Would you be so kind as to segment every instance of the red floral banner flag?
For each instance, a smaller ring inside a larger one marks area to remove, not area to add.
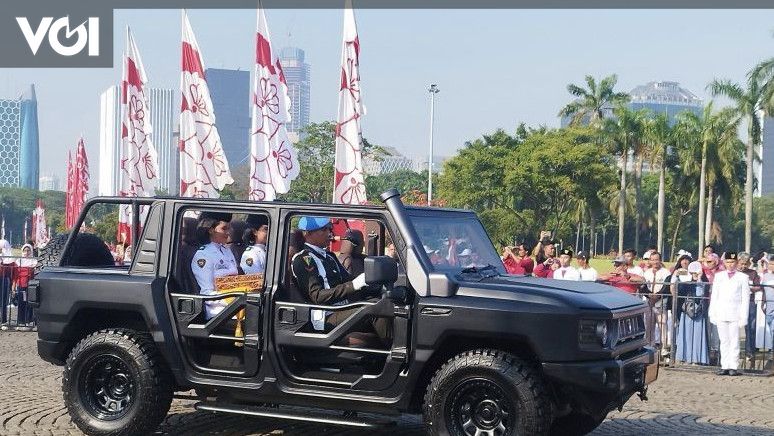
[[[361,117],[365,114],[365,109],[362,104],[360,83],[359,64],[360,45],[351,0],[346,0],[344,12],[344,21],[338,115],[335,133],[335,173],[333,202],[343,204],[364,204],[367,200],[363,174]]]
[[[72,154],[68,150],[67,173],[65,203],[65,227],[69,229],[74,225],[73,215],[74,199],[75,173],[74,165],[72,159]]]
[[[290,100],[286,81],[278,58],[272,51],[269,31],[264,12],[259,3],[257,14],[256,59],[252,92],[251,143],[251,165],[249,199],[257,201],[270,201],[275,199],[277,194],[288,193],[292,180],[298,177],[299,164],[296,152],[287,135],[286,125],[290,120]]]
[[[36,248],[42,248],[48,243],[50,239],[46,222],[45,213],[45,207],[42,200],[38,199],[36,202],[36,207],[33,212],[32,217],[32,238],[34,239]]]
[[[184,9],[182,15],[182,60],[181,83],[182,99],[180,121],[180,139],[179,143],[180,159],[180,197],[219,198],[219,193],[225,186],[234,182],[221,142],[217,127],[214,111],[204,72],[204,65],[199,47]]]
[[[83,138],[80,138],[77,146],[75,163],[73,169],[72,203],[71,208],[72,214],[71,218],[73,226],[76,223],[87,197],[89,186],[89,178],[88,161]]]
[[[127,27],[126,51],[123,61],[122,90],[121,100],[122,108],[122,123],[120,161],[120,182],[119,195],[125,197],[153,196],[158,182],[158,156],[151,139],[152,130],[150,109],[145,91],[147,76],[138,50],[129,28]],[[121,205],[119,216],[118,241],[129,244],[131,236],[132,210],[130,205]]]

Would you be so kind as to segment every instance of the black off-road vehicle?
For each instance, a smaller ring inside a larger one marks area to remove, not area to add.
[[[404,206],[396,190],[382,193],[383,206],[238,202],[171,198],[97,198],[88,202],[75,228],[82,231],[51,243],[41,259],[43,266],[28,293],[39,319],[38,350],[42,359],[64,367],[63,397],[74,422],[87,434],[147,434],[160,424],[167,413],[175,392],[196,390],[200,410],[365,427],[385,424],[357,413],[423,414],[428,433],[445,435],[583,434],[598,426],[612,409],[621,407],[635,392],[644,398],[648,384],[656,379],[655,353],[648,345],[645,303],[606,285],[507,275],[477,216],[471,211]],[[368,290],[362,298],[342,306],[313,305],[293,284],[288,257],[299,248],[295,226],[302,215],[326,216],[341,224],[361,228],[366,236],[364,267]],[[231,224],[269,224],[266,267],[261,288],[215,295],[201,295],[190,282],[192,217],[208,212],[231,214]],[[109,251],[89,229],[100,227],[96,214],[115,221],[117,214],[107,213],[121,204],[132,211],[132,260],[118,267]],[[392,331],[390,346],[369,340],[373,332],[354,331],[370,317],[389,318]],[[332,312],[355,309],[350,318],[329,330],[317,330],[310,321],[313,309]],[[228,307],[209,320],[205,313],[206,301],[229,299]],[[232,326],[238,313],[244,320],[238,333]],[[396,256],[384,255],[394,245]]]

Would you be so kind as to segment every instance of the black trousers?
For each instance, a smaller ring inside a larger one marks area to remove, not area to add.
[[[392,323],[390,318],[367,316],[355,324],[351,330],[353,332],[375,332],[384,347],[386,347],[392,344]],[[326,317],[326,332],[349,319],[352,315],[360,310],[360,308],[353,308],[334,312]]]

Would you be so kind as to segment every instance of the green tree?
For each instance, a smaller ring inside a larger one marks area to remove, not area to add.
[[[25,219],[28,224],[28,238],[31,231],[31,215],[36,205],[37,199],[42,199],[46,207],[46,216],[48,224],[55,230],[63,231],[59,225],[64,212],[64,193],[57,191],[38,191],[29,189],[13,187],[0,187],[0,214],[5,219],[6,237],[10,238],[13,234],[12,244],[21,245]]]
[[[368,175],[365,180],[368,200],[373,203],[380,203],[379,195],[390,188],[396,188],[403,194],[416,191],[425,195],[427,194],[427,178],[425,174],[406,169],[375,175]]]
[[[664,247],[664,229],[666,210],[666,198],[667,149],[672,143],[673,136],[668,117],[663,113],[657,114],[646,123],[646,135],[647,141],[651,149],[651,166],[658,165],[659,171],[659,183],[657,203],[657,248],[659,252],[663,253]]]
[[[735,188],[738,175],[734,168],[739,162],[739,156],[734,157],[733,148],[738,142],[737,133],[740,120],[733,109],[725,109],[717,112],[713,111],[713,103],[709,102],[699,116],[688,111],[678,115],[675,131],[678,153],[681,158],[685,175],[689,177],[694,176],[698,177],[698,212],[697,227],[698,239],[697,244],[698,250],[710,242],[712,232],[715,188],[719,188],[723,194],[729,195]]]
[[[564,107],[558,114],[561,117],[571,117],[571,125],[577,125],[587,123],[593,126],[597,126],[603,122],[605,109],[615,107],[624,104],[629,101],[629,95],[622,92],[616,92],[614,89],[617,82],[617,76],[614,74],[604,78],[598,82],[590,75],[585,76],[586,88],[581,85],[569,84],[567,87],[568,92],[577,99]]]
[[[293,181],[289,192],[278,196],[281,200],[319,203],[330,202],[332,198],[334,178],[335,142],[335,122],[313,123],[304,128],[301,140],[293,145],[298,153],[300,168],[299,177]],[[378,146],[371,144],[363,137],[363,157],[380,158],[384,151]]]
[[[619,156],[620,187],[618,205],[618,253],[623,251],[626,208],[626,175],[629,154],[642,143],[644,123],[649,113],[645,110],[632,111],[624,106],[620,106],[614,109],[614,118],[610,118],[605,121],[602,132],[603,137],[615,155]],[[636,219],[635,232],[639,232],[639,219]],[[635,215],[639,214],[636,206]],[[639,199],[635,195],[637,204]]]
[[[745,230],[744,234],[745,246],[745,251],[750,251],[752,240],[752,218],[754,177],[753,172],[753,163],[756,158],[755,150],[762,139],[762,113],[772,113],[772,103],[770,98],[772,85],[769,83],[773,77],[766,77],[767,69],[759,65],[748,73],[747,80],[744,85],[727,80],[714,80],[707,86],[714,96],[725,96],[732,100],[735,106],[735,111],[738,116],[746,119],[748,128],[746,150],[746,172],[744,193],[745,215]]]

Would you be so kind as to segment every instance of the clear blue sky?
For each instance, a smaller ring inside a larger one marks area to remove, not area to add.
[[[429,104],[427,86],[436,82],[441,90],[436,99],[436,153],[451,156],[463,143],[500,127],[512,131],[519,124],[558,126],[557,111],[570,100],[565,85],[580,82],[587,73],[598,77],[617,72],[620,90],[626,91],[652,80],[674,80],[706,100],[705,85],[715,77],[742,81],[747,70],[760,60],[774,56],[774,11],[641,10],[357,10],[356,14],[361,44],[361,72],[363,96],[368,112],[363,122],[364,135],[373,143],[392,146],[409,155],[425,154],[428,147]],[[97,181],[99,94],[120,79],[120,66],[112,69],[0,69],[0,96],[13,97],[29,83],[35,83],[38,91],[42,174],[64,174],[66,154],[83,132],[92,166],[92,181]],[[312,76],[311,118],[314,122],[333,119],[336,113],[342,15],[340,10],[268,10],[267,15],[275,48],[290,44],[305,49]],[[176,10],[115,11],[114,64],[119,66],[125,24],[131,25],[150,79],[150,86],[179,88],[180,13]],[[188,13],[208,67],[252,69],[255,10],[192,10]]]

